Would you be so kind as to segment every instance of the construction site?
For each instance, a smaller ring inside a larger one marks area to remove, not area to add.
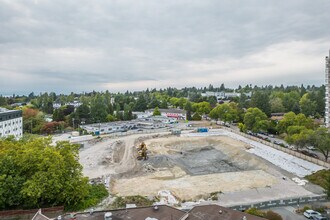
[[[104,137],[86,142],[80,152],[80,162],[83,166],[84,175],[88,176],[92,181],[96,180],[103,181],[112,195],[121,196],[130,196],[139,195],[151,198],[167,195],[166,199],[161,202],[165,204],[187,206],[197,203],[211,201],[221,205],[226,206],[277,199],[284,199],[322,194],[322,189],[303,180],[304,176],[325,168],[274,149],[268,146],[258,143],[226,130],[218,129],[211,132],[203,133],[197,133],[193,131],[187,131],[179,135],[174,135],[169,132],[163,132],[148,134],[135,134],[116,138]]]

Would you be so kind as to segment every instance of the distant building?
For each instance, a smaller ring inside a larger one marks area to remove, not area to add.
[[[9,110],[2,108],[0,108],[0,138],[11,136],[13,136],[16,138],[21,138],[23,134],[23,124],[22,111],[20,110]]]
[[[270,119],[274,121],[279,121],[283,119],[285,114],[286,113],[271,113],[271,118]]]
[[[53,103],[53,108],[56,109],[60,108],[62,105],[61,103],[55,103],[57,102]]]
[[[217,101],[226,100],[231,98],[240,97],[241,95],[241,93],[233,92],[214,92],[208,91],[204,93],[201,93],[202,97],[211,97],[213,96],[217,98]],[[252,93],[250,92],[248,93],[243,93],[249,98],[251,98]]]
[[[132,112],[133,115],[138,119],[146,118],[150,116],[150,114],[145,112]]]
[[[108,134],[118,132],[123,132],[131,129],[135,129],[137,128],[135,123],[127,122],[110,122],[106,123],[96,123],[92,124],[82,125],[80,127],[85,130],[89,133],[102,134]]]
[[[67,106],[70,105],[75,107],[73,108],[77,108],[82,105],[82,103],[76,100],[72,102],[68,102],[63,105],[61,103],[55,102],[53,104],[53,108],[56,109],[57,109],[63,106]]]
[[[328,128],[330,128],[330,50],[329,52],[329,56],[326,56],[326,60],[325,77],[325,112],[325,126]]]
[[[28,103],[24,102],[17,102],[19,103],[14,103],[9,106],[13,107],[19,107],[24,106]]]
[[[173,118],[170,118],[162,116],[149,116],[149,117],[137,119],[129,121],[118,121],[116,122],[98,123],[83,125],[79,126],[85,130],[89,133],[100,134],[109,134],[119,132],[125,132],[129,130],[140,129],[155,129],[164,128],[168,126],[168,124],[171,124],[176,122],[177,120]]]
[[[161,111],[161,116],[172,118],[180,119],[182,120],[186,120],[186,111],[181,109],[174,108],[171,108],[167,109],[159,109],[160,113]],[[149,109],[144,112],[146,113],[150,116],[152,116],[154,111],[154,109]]]

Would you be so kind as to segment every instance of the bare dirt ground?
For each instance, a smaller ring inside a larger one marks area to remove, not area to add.
[[[160,190],[169,190],[180,200],[196,200],[200,198],[206,198],[210,193],[222,191],[221,202],[227,201],[231,204],[241,200],[240,195],[246,195],[249,200],[262,200],[312,195],[312,193],[297,185],[289,179],[284,181],[282,177],[287,174],[280,169],[261,158],[246,151],[252,146],[227,136],[197,137],[184,137],[170,136],[167,132],[157,134],[141,134],[112,139],[94,140],[87,143],[80,153],[80,161],[83,166],[83,171],[86,176],[93,178],[104,176],[111,176],[111,192],[121,196],[135,195],[156,196]],[[136,160],[137,153],[136,148],[144,140],[149,150],[149,158],[146,162]]]

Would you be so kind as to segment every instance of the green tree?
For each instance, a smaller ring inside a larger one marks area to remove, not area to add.
[[[285,114],[282,120],[278,122],[277,129],[279,133],[287,133],[287,129],[291,126],[303,126],[309,129],[313,129],[315,126],[315,125],[312,119],[305,116],[305,115],[301,113],[297,115],[293,112],[289,112]]]
[[[65,205],[72,206],[76,205],[83,201],[88,197],[90,187],[87,178],[83,177],[82,172],[82,167],[78,161],[78,145],[71,144],[68,142],[57,142],[56,146],[51,146],[51,138],[32,138],[18,141],[7,139],[0,141],[0,209],[6,209],[19,207],[32,208],[44,206]]]
[[[270,100],[271,111],[272,113],[276,113],[285,112],[285,107],[283,105],[282,99],[278,97],[275,97]]]
[[[156,107],[153,112],[153,116],[160,116],[161,114],[161,113],[158,107]]]
[[[197,112],[201,115],[210,113],[211,109],[211,107],[210,103],[209,103],[205,101],[198,103],[194,103],[192,106],[193,111],[196,112]]]
[[[83,104],[81,105],[77,108],[75,112],[76,116],[76,120],[77,120],[81,123],[83,120],[85,123],[89,123],[91,120],[91,114],[89,106],[87,104]]]
[[[330,175],[327,175],[326,178],[325,188],[325,192],[327,196],[328,200],[330,197]]]
[[[167,100],[163,99],[160,103],[160,108],[164,109],[168,109],[168,105]]]
[[[60,107],[59,109],[55,109],[53,113],[53,120],[56,121],[63,121],[65,120],[65,116],[63,111]]]
[[[304,128],[300,133],[295,133],[291,135],[288,135],[285,139],[288,143],[295,146],[297,150],[300,148],[306,147],[310,142],[310,138],[313,132],[311,129]]]
[[[139,111],[141,112],[146,110],[147,108],[147,102],[143,94],[141,94],[138,98],[135,104],[134,109],[135,111]]]
[[[299,102],[300,106],[301,112],[302,113],[307,116],[313,116],[315,115],[317,106],[315,101],[313,101],[309,98],[309,94],[307,93],[306,92],[301,98]]]
[[[313,131],[313,132],[310,137],[311,144],[321,152],[324,156],[326,161],[327,161],[329,156],[330,150],[330,134],[326,128],[318,128],[317,130]]]
[[[124,107],[124,112],[123,119],[125,120],[129,120],[133,119],[133,115],[130,107],[128,104],[125,104]]]
[[[251,98],[250,106],[255,108],[259,108],[262,111],[267,115],[270,115],[271,111],[271,108],[269,100],[269,95],[267,93],[259,91],[255,91],[257,92],[254,92]]]
[[[247,96],[243,93],[241,93],[238,101],[239,108],[243,109],[244,108],[248,108],[249,103],[248,99],[249,100]]]
[[[207,98],[207,102],[210,103],[211,106],[214,107],[215,107],[217,103],[217,98],[215,96],[211,96]]]
[[[268,119],[267,115],[258,108],[249,108],[245,114],[244,117],[244,124],[246,127],[246,129],[251,130],[254,132],[266,131],[269,125]]]
[[[0,96],[0,106],[6,106],[7,104],[7,99],[1,95]]]
[[[219,119],[225,122],[229,122],[238,121],[239,119],[239,115],[238,108],[237,104],[233,103],[226,103],[219,105],[211,110],[210,114],[209,114],[211,118],[215,119]]]
[[[196,121],[200,121],[202,119],[201,115],[197,112],[196,111],[192,117],[192,120]]]
[[[112,122],[116,120],[116,119],[113,115],[109,114],[108,114],[107,118],[107,122]]]
[[[115,115],[117,120],[123,120],[124,117],[122,112],[120,110],[120,105],[118,104],[116,104],[116,114]]]
[[[182,97],[178,100],[178,107],[179,105],[180,109],[183,109],[187,101],[188,100]]]
[[[178,107],[179,105],[179,98],[173,97],[172,98],[171,97],[169,101],[170,103],[173,107]]]
[[[297,114],[300,112],[300,108],[299,104],[300,96],[299,92],[295,91],[290,91],[292,92],[286,93],[284,95],[283,100],[283,104],[287,112],[291,111]]]
[[[107,112],[107,108],[108,108],[105,102],[104,97],[99,94],[98,94],[92,99],[91,106],[91,117],[94,123],[95,122],[105,122],[108,120],[106,119],[108,114]]]
[[[187,102],[184,108],[186,111],[186,119],[188,120],[192,120],[192,114],[191,116],[192,112],[192,105],[190,101],[187,101]]]
[[[37,134],[39,134],[40,133],[42,128],[46,122],[43,113],[36,109],[26,107],[22,109],[23,123],[23,131],[26,132]]]

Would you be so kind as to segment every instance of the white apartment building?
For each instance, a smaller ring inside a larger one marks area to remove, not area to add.
[[[205,93],[201,93],[201,96],[204,97],[208,97],[215,96],[219,102],[221,100],[226,100],[231,98],[240,97],[241,93],[233,92],[218,92],[206,91]],[[251,98],[252,94],[251,92],[247,93],[243,93],[249,98]]]
[[[23,133],[23,124],[22,111],[20,110],[9,110],[2,108],[0,108],[0,138],[11,136],[13,136],[18,139],[22,137]]]
[[[326,56],[326,60],[325,77],[325,112],[325,126],[328,128],[330,128],[330,50],[329,52],[329,56]]]

